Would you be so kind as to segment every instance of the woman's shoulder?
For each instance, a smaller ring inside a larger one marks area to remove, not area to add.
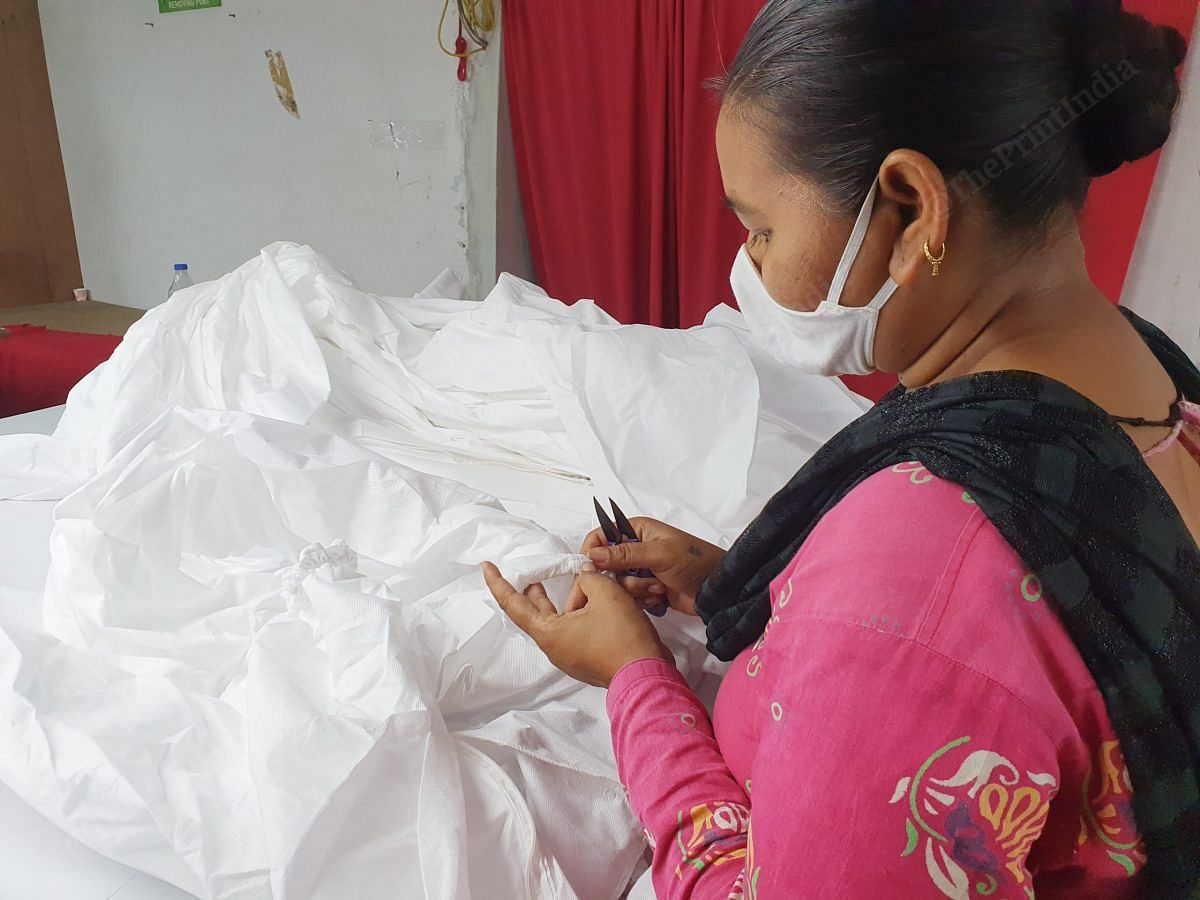
[[[871,475],[854,488],[818,523],[796,556],[775,583],[780,588],[793,573],[801,573],[806,584],[828,583],[831,596],[840,597],[848,612],[857,613],[865,602],[896,606],[914,615],[917,606],[931,600],[988,522],[969,493],[959,486],[935,476],[916,461],[897,464]]]
[[[1045,711],[1048,702],[1060,716],[1064,700],[1074,718],[1100,699],[1093,680],[1053,609],[1053,602],[1039,581],[961,486],[936,477],[918,462],[892,466],[865,479],[822,520],[797,555],[771,587],[775,598],[797,596],[799,616],[841,621],[917,643],[1029,700]]]
[[[851,520],[860,526],[867,521],[874,521],[882,537],[892,532],[903,537],[911,536],[914,527],[920,529],[924,540],[938,546],[969,521],[982,515],[970,493],[957,484],[935,476],[921,462],[913,460],[887,467],[866,478],[843,498],[822,522],[834,526]]]
[[[920,643],[946,643],[947,629],[963,632],[990,628],[1011,618],[1020,626],[1040,624],[1050,616],[1040,583],[963,487],[935,476],[918,462],[906,462],[884,469],[865,479],[825,516],[772,587],[776,593],[789,583],[809,594],[817,588],[824,598],[819,605],[804,604],[812,613],[831,618],[844,617],[858,622],[887,618],[894,631]],[[1012,631],[988,635],[993,647]]]

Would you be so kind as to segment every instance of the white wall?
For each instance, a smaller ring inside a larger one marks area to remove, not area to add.
[[[496,196],[496,259],[498,271],[508,272],[530,281],[538,281],[532,259],[527,227],[520,190],[505,73],[501,61],[501,69],[498,101],[499,121],[496,168],[497,173]]]
[[[174,261],[188,262],[197,280],[215,277],[235,267],[274,240],[312,243],[372,291],[403,295],[421,288],[447,266],[485,288],[495,274],[495,173],[499,62],[495,50],[479,58],[474,79],[464,91],[455,78],[456,62],[439,51],[434,36],[442,4],[433,0],[225,0],[221,9],[158,14],[156,0],[39,0],[49,71],[86,285],[97,299],[145,308],[163,300]],[[435,150],[372,146],[368,122],[444,122],[445,146]],[[301,117],[293,118],[277,101],[263,51],[284,52]]]
[[[466,137],[465,189],[467,199],[466,236],[471,289],[474,296],[481,296],[494,284],[497,273],[497,167],[499,114],[502,64],[501,34],[499,27],[491,40],[489,50],[471,57],[472,70],[466,93],[466,102],[461,107],[459,129]],[[410,3],[419,4],[425,0],[406,0]],[[500,0],[494,2],[499,13]],[[433,5],[440,11],[440,4],[434,1]]]
[[[1200,363],[1200,222],[1196,219],[1200,212],[1200,26],[1198,22],[1184,76],[1185,86],[1184,97],[1172,137],[1164,153],[1121,302],[1166,330],[1194,360]]]

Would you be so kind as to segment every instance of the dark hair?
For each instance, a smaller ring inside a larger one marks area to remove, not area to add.
[[[814,178],[838,210],[856,212],[883,159],[894,149],[907,148],[927,154],[946,174],[954,201],[980,191],[1002,230],[1036,231],[1068,206],[1082,206],[1091,179],[1151,153],[1166,143],[1180,92],[1176,72],[1187,50],[1181,34],[1127,12],[1114,0],[769,0],[753,25],[721,87],[727,104],[743,105],[773,141],[784,168]]]

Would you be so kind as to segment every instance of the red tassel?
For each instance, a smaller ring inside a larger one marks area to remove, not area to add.
[[[459,82],[464,82],[468,81],[469,73],[469,62],[467,54],[468,48],[467,42],[463,34],[462,23],[460,19],[459,26],[459,32],[455,47],[456,52],[459,56],[458,77]]]

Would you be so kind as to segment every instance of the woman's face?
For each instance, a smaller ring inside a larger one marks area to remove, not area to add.
[[[956,215],[959,226],[955,253],[940,278],[933,280],[922,250],[926,239],[936,248],[949,239],[949,193],[941,172],[925,155],[901,148],[880,162],[879,192],[863,246],[853,264],[840,303],[847,307],[865,307],[890,277],[901,286],[880,313],[874,348],[875,363],[881,371],[900,373],[912,366],[961,314],[971,295],[968,238],[962,224],[977,217],[960,207]],[[752,115],[726,104],[719,119],[716,137],[718,155],[728,202],[748,232],[747,246],[769,294],[780,305],[800,311],[813,311],[827,298],[833,277],[851,236],[857,212],[849,214],[832,209],[815,182],[781,169],[767,137]]]
[[[727,201],[748,232],[747,247],[771,296],[782,306],[802,311],[813,311],[825,298],[853,228],[853,218],[831,211],[816,187],[805,179],[781,170],[765,136],[750,117],[727,107],[722,110],[716,131],[717,149]],[[865,306],[887,279],[896,230],[887,228],[888,212],[882,206],[874,213],[867,240],[852,270],[841,304],[852,307]]]

